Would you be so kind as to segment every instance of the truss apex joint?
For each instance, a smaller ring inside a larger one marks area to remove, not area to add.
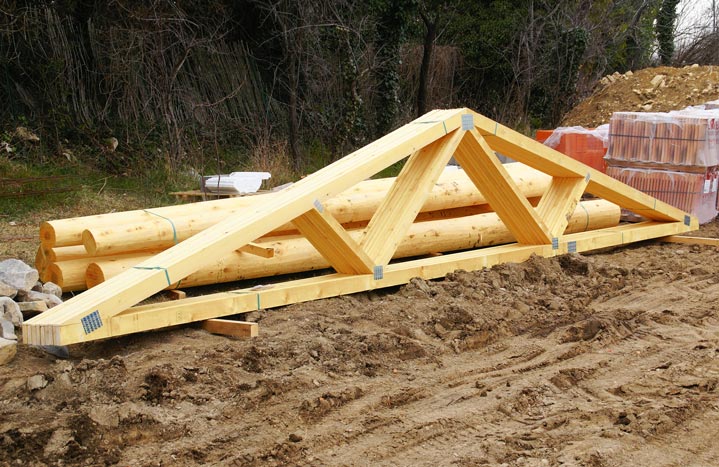
[[[469,131],[473,129],[474,127],[474,116],[471,114],[463,114],[461,117],[461,129],[465,131]]]

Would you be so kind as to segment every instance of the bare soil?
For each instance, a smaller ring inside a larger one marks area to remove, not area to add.
[[[719,297],[719,250],[713,247],[648,242],[593,254],[531,259],[524,264],[507,264],[476,272],[457,271],[436,282],[416,279],[406,286],[252,313],[245,317],[260,323],[260,337],[250,341],[211,335],[197,328],[183,327],[71,347],[71,360],[58,360],[36,348],[21,347],[13,363],[0,368],[0,465],[112,465],[215,466],[306,465],[615,466],[718,466],[719,444],[715,440],[719,425],[719,318],[715,307]],[[49,384],[30,392],[27,380],[41,374]],[[719,223],[705,225],[699,235],[718,236]]]
[[[682,109],[688,106],[697,105],[719,99],[719,68],[711,66],[689,66],[680,68],[666,67],[649,68],[623,74],[616,73],[602,79],[593,93],[565,116],[561,126],[582,126],[590,128],[609,122],[612,113],[617,111],[656,112],[664,112]]]

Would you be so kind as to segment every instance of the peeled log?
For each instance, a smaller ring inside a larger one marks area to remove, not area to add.
[[[89,265],[98,258],[87,257],[85,258],[73,259],[49,264],[46,269],[46,273],[47,281],[53,282],[62,288],[63,292],[86,290],[86,272]],[[147,253],[134,254],[120,255],[114,258],[131,261],[133,265],[137,264],[147,257]]]
[[[247,206],[227,210],[214,208],[198,210],[209,203],[187,204],[184,214],[173,217],[160,218],[156,216],[149,222],[144,217],[136,222],[126,222],[103,226],[92,226],[82,232],[82,241],[90,256],[107,256],[133,252],[165,249],[200,232],[229,216],[240,215]],[[342,224],[365,222],[371,218],[395,178],[362,182],[356,187],[326,201],[323,206]],[[424,204],[422,212],[441,211],[486,204],[486,200],[462,170],[445,170]],[[552,178],[523,164],[514,163],[505,165],[525,197],[541,197]],[[272,235],[285,235],[296,232],[295,227],[288,223],[275,230]]]
[[[201,269],[181,281],[181,288],[256,278],[328,268],[329,264],[311,245],[305,238],[299,236],[269,237],[258,244],[263,247],[275,249],[274,257],[267,259],[244,253],[236,252],[211,267]],[[495,213],[488,213],[471,216],[414,223],[393,258],[402,258],[434,253],[455,251],[513,242],[514,238]],[[620,208],[612,203],[602,200],[582,201],[573,214],[565,233],[573,233],[615,226],[619,223]],[[87,286],[93,287],[150,257],[146,256],[141,258],[102,260],[94,262],[87,267]],[[360,229],[349,233],[357,240],[362,233]]]

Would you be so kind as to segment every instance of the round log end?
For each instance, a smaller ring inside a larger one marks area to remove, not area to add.
[[[98,256],[97,245],[93,233],[89,230],[85,229],[82,233],[82,243],[89,256]]]
[[[56,240],[56,235],[54,227],[48,222],[42,222],[40,225],[39,234],[41,243],[43,247],[50,248],[55,246]]]
[[[96,263],[90,263],[87,268],[85,276],[86,285],[88,289],[89,289],[105,281],[106,279],[103,271],[101,267]]]

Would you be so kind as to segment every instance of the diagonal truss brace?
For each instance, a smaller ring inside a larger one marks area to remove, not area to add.
[[[549,187],[541,199],[537,207],[537,214],[544,222],[547,227],[550,234],[553,238],[561,236],[564,232],[568,224],[568,221],[578,204],[589,182],[590,174],[583,178],[577,177],[553,177]]]
[[[401,240],[416,218],[434,185],[466,133],[462,129],[458,129],[411,155],[383,201],[370,221],[360,244],[377,265],[386,265],[391,260]]]
[[[546,244],[551,243],[552,237],[547,227],[526,198],[522,194],[518,187],[487,143],[475,128],[469,131],[457,150],[456,158],[467,174],[477,187],[485,196],[489,204],[512,233],[520,244]]]
[[[315,202],[315,208],[310,210],[291,221],[338,273],[355,274],[371,274],[373,270],[373,262],[369,257],[333,216],[323,208],[319,202]]]

